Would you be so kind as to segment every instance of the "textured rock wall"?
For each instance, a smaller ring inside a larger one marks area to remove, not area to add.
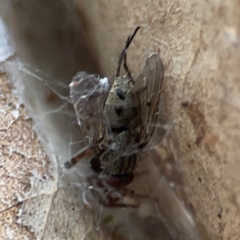
[[[104,74],[109,75],[114,72],[119,54],[127,37],[138,24],[143,27],[130,47],[128,63],[134,72],[141,69],[148,55],[154,51],[159,52],[165,67],[164,102],[166,107],[166,115],[172,131],[172,136],[178,144],[175,146],[178,157],[176,161],[184,183],[185,204],[190,205],[198,222],[202,225],[210,239],[238,240],[240,235],[239,210],[239,194],[240,178],[239,172],[240,140],[239,119],[240,111],[239,94],[240,90],[239,49],[239,2],[231,0],[223,2],[219,1],[147,1],[143,0],[133,1],[128,0],[118,1],[94,0],[84,1],[77,0],[80,17],[84,12],[83,25],[94,48],[90,55],[96,57]],[[56,166],[52,166],[54,170],[49,174],[46,155],[41,151],[33,152],[22,156],[21,145],[10,154],[10,163],[14,165],[15,155],[19,157],[18,163],[27,158],[34,164],[33,168],[42,170],[42,175],[33,176],[31,170],[29,176],[19,182],[10,166],[6,165],[8,150],[5,154],[6,146],[15,141],[14,136],[18,130],[14,130],[20,123],[22,129],[27,129],[23,133],[32,136],[31,143],[36,143],[35,149],[39,149],[37,140],[31,131],[31,126],[18,122],[27,117],[20,107],[5,110],[11,112],[2,117],[1,127],[2,143],[2,152],[1,161],[6,170],[1,172],[1,177],[8,185],[1,189],[1,199],[5,200],[1,204],[2,224],[1,233],[7,240],[16,235],[23,240],[23,236],[33,239],[37,236],[46,236],[50,233],[58,239],[64,239],[71,234],[73,239],[89,229],[82,223],[83,229],[73,228],[72,232],[63,231],[69,223],[79,220],[79,212],[75,211],[71,206],[78,208],[79,204],[75,198],[67,198],[68,204],[63,200],[67,192],[60,190],[55,194],[57,177]],[[34,212],[35,200],[39,203],[36,196],[41,196],[47,210],[52,205],[48,218],[43,217],[37,229],[31,216]],[[28,201],[29,210],[21,212],[22,220],[24,224],[32,227],[31,231],[26,228],[14,230],[17,225],[15,216],[22,207],[20,200]],[[42,182],[40,188],[35,186],[30,195],[24,197],[24,192],[28,192],[32,176]],[[10,100],[7,80],[5,75],[1,75],[3,94]],[[65,215],[60,218],[62,212],[59,208],[67,212],[74,212],[69,219]],[[16,120],[10,113],[18,109],[20,116]],[[42,177],[46,175],[49,182],[47,191]],[[27,144],[30,138],[20,135]],[[45,226],[58,226],[53,231]],[[0,102],[7,107],[4,97]],[[46,159],[44,164],[37,158]],[[9,134],[14,138],[7,140]],[[41,225],[45,228],[43,234]],[[30,159],[33,154],[35,160]],[[17,106],[13,98],[12,102]],[[37,233],[33,234],[34,229]]]

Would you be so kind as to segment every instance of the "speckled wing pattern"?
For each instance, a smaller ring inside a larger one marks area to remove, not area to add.
[[[147,58],[145,66],[142,71],[136,79],[135,83],[137,91],[139,91],[139,99],[141,107],[140,109],[141,113],[141,119],[142,123],[141,136],[146,143],[151,137],[153,135],[156,124],[158,117],[158,111],[161,94],[163,79],[164,70],[162,62],[160,58],[157,53],[153,53]]]
[[[104,114],[104,105],[109,89],[108,80],[107,78],[101,79],[99,75],[93,74],[88,74],[85,72],[80,72],[75,75],[70,85],[70,97],[74,107],[77,117],[78,123],[82,129],[84,134],[90,141],[93,144],[103,137],[104,137],[105,131],[106,120]]]

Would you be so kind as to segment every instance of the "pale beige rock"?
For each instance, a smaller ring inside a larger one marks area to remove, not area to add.
[[[46,154],[41,148],[41,145],[36,135],[32,129],[32,122],[28,117],[23,106],[21,106],[13,95],[12,89],[12,85],[5,74],[1,73],[1,83],[1,154],[1,188],[0,192],[1,200],[0,206],[1,210],[1,239],[23,239],[28,236],[34,236],[28,228],[19,225],[17,220],[19,211],[23,213],[19,215],[20,218],[24,214],[22,209],[26,202],[33,202],[37,195],[42,198],[44,197],[48,198],[50,202],[55,191],[56,191],[57,177],[57,171],[56,166],[51,165],[52,171],[50,174],[50,163]],[[34,212],[29,212],[31,221],[34,223],[33,227],[37,227],[37,225],[44,225],[44,213],[40,214],[38,219],[34,221],[35,216]],[[20,115],[16,119],[11,112],[18,111]],[[41,208],[41,206],[36,207]]]
[[[28,116],[23,106],[20,105],[13,94],[13,86],[7,78],[6,74],[1,73],[0,77],[1,101],[1,122],[0,126],[1,140],[1,149],[0,160],[1,164],[0,175],[1,182],[0,193],[0,219],[1,225],[0,238],[4,240],[15,239],[79,239],[87,234],[94,239],[96,239],[95,231],[90,231],[92,223],[92,216],[88,210],[82,207],[81,198],[78,197],[79,191],[72,189],[59,186],[59,180],[58,163],[53,155],[50,161],[41,145],[39,140],[33,129],[32,121]],[[12,114],[13,111],[18,111],[20,116],[16,119]]]
[[[126,0],[110,2],[105,0],[93,1],[95,0],[83,1],[77,0],[81,10],[88,19],[85,23],[96,50],[96,55],[106,76],[110,75],[115,71],[118,55],[122,49],[127,36],[131,33],[136,26],[141,25],[142,29],[136,37],[129,50],[128,61],[131,68],[136,72],[141,69],[148,55],[154,51],[159,52],[165,67],[164,103],[166,107],[165,111],[171,132],[172,147],[167,147],[174,153],[166,158],[166,149],[159,147],[157,151],[159,158],[153,159],[165,178],[159,179],[158,172],[150,179],[134,184],[136,189],[148,182],[151,188],[149,193],[158,199],[160,212],[156,212],[156,217],[162,216],[167,224],[171,224],[170,230],[180,231],[184,235],[191,239],[238,240],[240,235],[239,198],[240,179],[239,174],[239,145],[240,141],[239,122],[239,78],[240,74],[239,65],[239,2],[231,0],[223,2],[219,1],[147,1],[143,0],[135,1]],[[69,239],[71,233],[64,231],[69,223],[80,219],[79,214],[73,215],[61,216],[64,212],[69,213],[72,201],[78,208],[77,198],[67,199],[69,206],[64,206],[62,199],[67,196],[60,190],[56,192],[56,183],[58,176],[55,164],[50,175],[48,167],[41,162],[30,161],[41,173],[38,177],[45,173],[49,178],[32,191],[40,191],[31,198],[29,194],[31,186],[31,177],[37,177],[30,172],[23,183],[9,177],[10,173],[5,177],[5,181],[12,185],[1,188],[11,196],[3,198],[2,212],[4,223],[1,228],[1,233],[11,237],[16,231],[20,237],[26,231],[26,238],[30,239],[36,236],[26,228],[22,227],[15,221],[8,222],[7,216],[15,216],[23,205],[16,205],[20,199],[30,202],[27,213],[34,211],[37,198],[44,201],[49,212],[48,217],[44,215],[40,220],[40,227],[36,230],[35,218],[25,218],[22,213],[22,222],[32,228],[38,236],[42,236],[41,230],[45,228],[44,237],[54,235],[49,239]],[[5,133],[7,127],[14,119],[16,108],[10,116],[0,132]],[[146,208],[152,213],[151,207],[144,203],[138,214],[147,218]],[[86,229],[83,225],[81,229],[73,228],[71,236],[75,236]],[[5,139],[4,144],[12,149],[11,144]],[[31,160],[32,152],[23,157]],[[57,225],[57,233],[50,227]],[[130,214],[128,219],[133,221],[135,217]],[[64,211],[59,210],[56,206],[65,207]],[[143,231],[147,231],[146,225],[141,225]],[[152,239],[160,238],[152,233]],[[12,156],[19,154],[11,150]],[[10,161],[9,169],[15,165]],[[44,184],[48,180],[48,190]],[[88,239],[98,239],[93,237],[88,235]],[[14,195],[16,189],[20,193]],[[162,239],[172,239],[168,236]],[[14,127],[15,121],[9,128]],[[19,153],[20,161],[23,156]],[[143,164],[149,165],[147,161]],[[200,232],[198,236],[196,229]]]

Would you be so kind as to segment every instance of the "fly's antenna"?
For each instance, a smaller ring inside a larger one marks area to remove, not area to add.
[[[127,50],[136,34],[140,28],[140,26],[139,26],[135,29],[133,34],[129,36],[127,40],[124,48],[121,54],[120,55],[119,59],[116,73],[116,77],[119,77],[120,76],[120,72],[123,58],[124,60],[124,67],[127,73],[132,79],[131,74],[127,66],[126,59],[126,54]]]

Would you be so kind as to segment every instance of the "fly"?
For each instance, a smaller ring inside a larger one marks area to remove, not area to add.
[[[103,189],[106,195],[102,196],[98,195],[99,202],[106,206],[116,206],[117,199],[113,199],[110,193],[127,185],[133,180],[133,171],[136,166],[138,159],[138,153],[144,150],[153,134],[158,117],[158,112],[164,71],[162,62],[157,53],[151,54],[147,60],[145,66],[138,77],[134,78],[129,69],[127,63],[127,51],[133,39],[140,28],[138,26],[133,33],[128,37],[124,48],[119,58],[115,78],[110,80],[110,85],[106,78],[102,79],[97,75],[89,74],[82,72],[77,73],[70,85],[70,97],[77,116],[78,122],[89,141],[89,146],[87,147],[76,156],[64,164],[65,168],[69,169],[83,159],[89,159],[91,168],[97,173],[87,178],[93,190],[99,188]],[[120,73],[122,66],[126,73],[123,77]]]

